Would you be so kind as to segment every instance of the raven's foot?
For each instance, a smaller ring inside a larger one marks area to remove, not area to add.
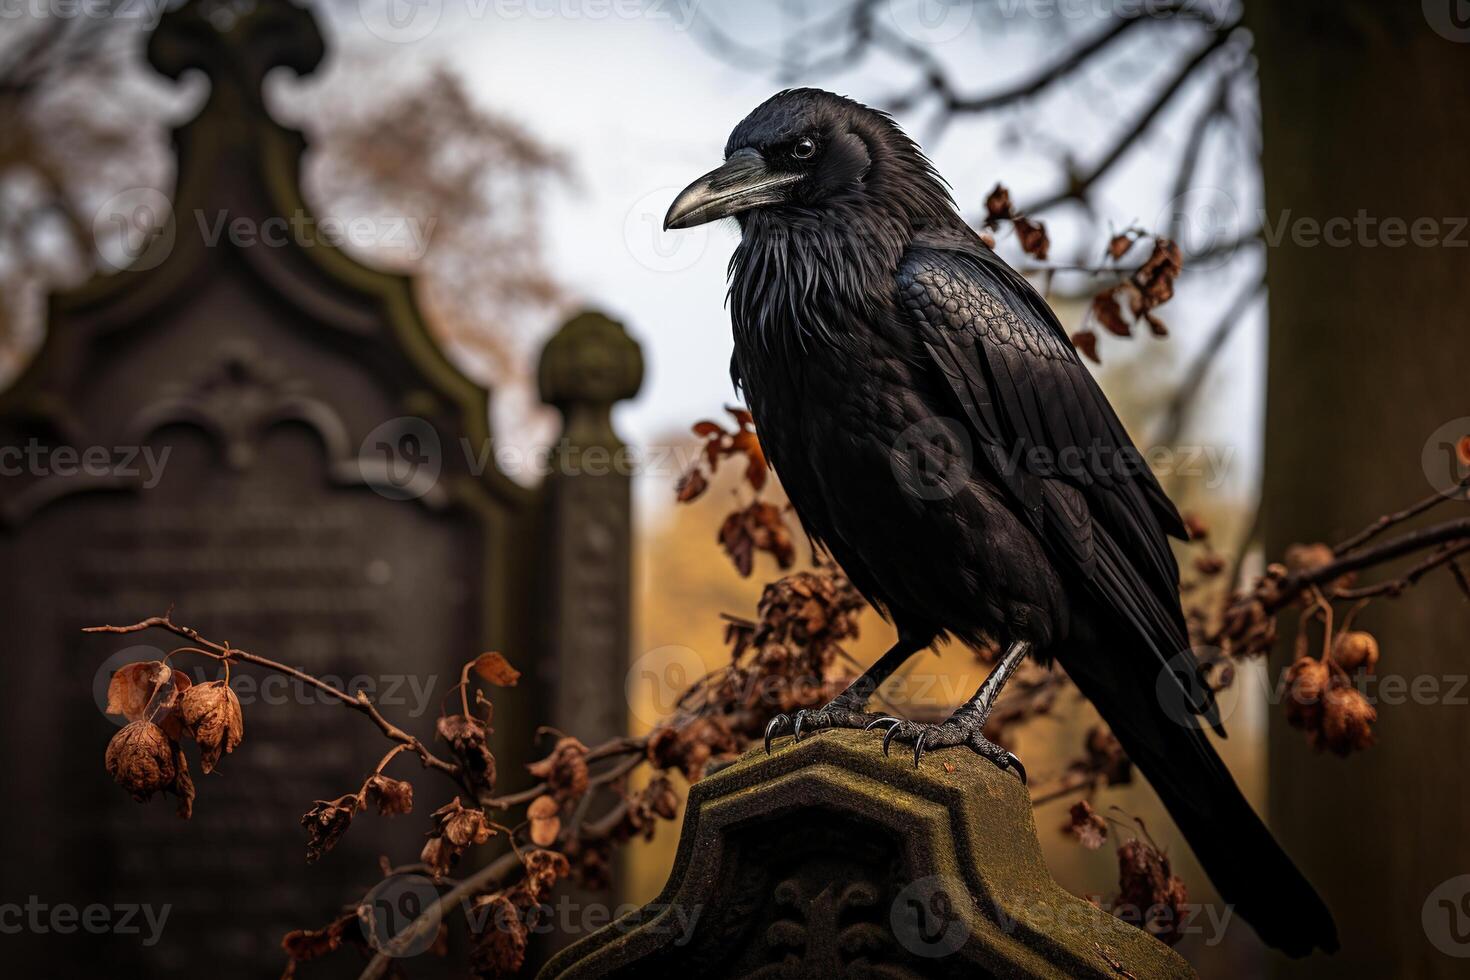
[[[789,733],[794,734],[794,741],[799,741],[803,735],[826,729],[838,728],[851,729],[863,729],[880,716],[876,713],[866,712],[839,697],[820,709],[801,709],[793,715],[783,713],[773,717],[766,727],[764,738],[766,753],[770,754],[772,738]]]
[[[1015,755],[985,738],[978,726],[951,719],[942,724],[921,724],[890,716],[874,719],[867,727],[888,726],[883,741],[884,755],[888,754],[891,743],[895,741],[913,745],[914,764],[917,769],[923,753],[928,750],[964,745],[994,763],[1003,770],[1014,771],[1024,785],[1027,781],[1025,768]]]

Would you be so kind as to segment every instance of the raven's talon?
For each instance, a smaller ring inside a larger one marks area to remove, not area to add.
[[[766,727],[764,735],[764,747],[767,755],[771,755],[771,744],[772,740],[779,732],[780,727],[786,722],[790,720],[788,715],[781,713],[772,718]]]
[[[883,738],[882,747],[883,753],[885,757],[889,755],[890,745],[894,738],[903,727],[901,722],[889,727]]]
[[[827,729],[866,729],[879,719],[842,699],[838,698],[820,708],[803,708],[792,714],[781,713],[772,718],[767,726],[765,743],[768,755],[772,738],[786,732],[791,732],[794,742],[799,742],[803,736],[809,736]]]
[[[1006,752],[1003,760],[997,763],[1003,769],[1014,769],[1021,781],[1023,786],[1029,785],[1026,769],[1017,756],[1010,752]]]
[[[1016,755],[990,741],[982,736],[977,736],[966,743],[971,749],[993,763],[1003,771],[1014,771],[1024,787],[1029,784],[1025,767]]]
[[[808,713],[808,709],[800,709],[794,717],[793,730],[793,742],[799,742],[801,737],[803,726]]]
[[[865,727],[870,728],[886,723],[888,727],[883,738],[883,753],[889,756],[892,744],[896,739],[913,746],[914,766],[919,768],[924,753],[943,748],[965,746],[988,760],[1004,771],[1013,771],[1023,784],[1027,785],[1027,774],[1024,766],[1014,754],[988,740],[963,719],[957,722],[952,720],[943,724],[916,724],[891,716],[885,716],[873,720]]]

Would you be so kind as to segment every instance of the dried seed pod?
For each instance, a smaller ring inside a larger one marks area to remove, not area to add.
[[[1321,720],[1324,698],[1331,681],[1330,668],[1320,660],[1309,656],[1298,658],[1289,669],[1286,676],[1287,688],[1286,715],[1289,724],[1300,729],[1313,731],[1318,728]]]
[[[1331,653],[1332,660],[1349,673],[1364,669],[1370,674],[1374,672],[1380,655],[1378,644],[1374,636],[1366,631],[1353,630],[1340,633],[1333,642]]]
[[[109,742],[105,756],[106,769],[115,781],[140,802],[150,799],[154,793],[174,787],[177,775],[174,748],[164,731],[157,724],[138,719],[121,728]]]
[[[1313,741],[1317,747],[1328,749],[1341,756],[1370,747],[1374,742],[1372,726],[1377,720],[1376,710],[1362,693],[1353,687],[1341,686],[1328,691],[1324,698],[1320,736]]]

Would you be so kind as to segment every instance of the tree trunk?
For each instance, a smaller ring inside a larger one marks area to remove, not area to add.
[[[1439,443],[1470,429],[1470,168],[1470,22],[1457,31],[1452,16],[1456,0],[1393,3],[1297,0],[1249,5],[1260,60],[1270,319],[1264,495],[1268,554],[1278,557],[1292,541],[1339,540],[1380,514],[1400,508],[1452,480],[1456,465]],[[1465,641],[1470,612],[1452,580],[1441,572],[1398,600],[1380,600],[1358,621],[1382,641],[1378,684],[1364,691],[1376,700],[1378,745],[1344,760],[1316,754],[1275,707],[1270,738],[1270,816],[1284,843],[1323,893],[1338,922],[1343,952],[1280,966],[1282,977],[1464,977],[1470,948],[1470,877],[1429,899],[1442,882],[1470,873],[1470,782],[1463,757],[1470,748],[1470,656]],[[1289,643],[1278,648],[1273,678],[1289,664]],[[1466,505],[1452,502],[1438,516],[1464,516]],[[1389,218],[1421,230],[1417,243]],[[1321,241],[1313,241],[1311,222],[1321,223]]]

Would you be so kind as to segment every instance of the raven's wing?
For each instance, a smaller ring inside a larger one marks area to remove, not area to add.
[[[1106,465],[1111,453],[1140,462],[1123,428],[1044,301],[1022,277],[974,237],[948,232],[911,245],[898,273],[898,300],[940,377],[936,382],[966,419],[980,465],[1004,488],[1071,582],[1084,582],[1095,599],[1120,619],[1093,649],[1059,648],[1057,658],[1115,732],[1128,755],[1149,779],[1226,902],[1237,908],[1267,943],[1295,955],[1338,946],[1331,913],[1246,802],[1203,731],[1189,722],[1199,713],[1220,731],[1214,700],[1193,669],[1178,599],[1177,570],[1166,536],[1184,534],[1180,518],[1147,468]],[[1080,466],[1062,459],[1063,450],[1087,449]],[[1158,662],[1138,649],[1141,640]]]
[[[976,239],[952,236],[918,241],[906,252],[897,276],[898,301],[967,423],[981,465],[1012,495],[1012,503],[1073,579],[1085,582],[1099,602],[1133,626],[1178,685],[1186,706],[1220,728],[1209,689],[1179,672],[1179,655],[1189,644],[1178,596],[1178,570],[1167,537],[1185,535],[1185,526],[1046,303],[1022,276]]]

